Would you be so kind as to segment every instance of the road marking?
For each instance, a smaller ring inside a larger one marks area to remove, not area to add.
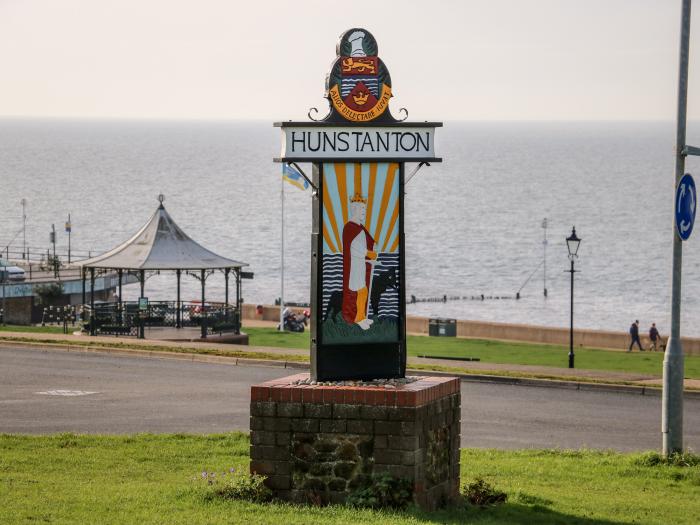
[[[74,396],[81,396],[94,394],[98,394],[99,392],[90,391],[74,390],[47,390],[49,391],[36,392],[34,393],[40,395],[63,396],[71,397]]]

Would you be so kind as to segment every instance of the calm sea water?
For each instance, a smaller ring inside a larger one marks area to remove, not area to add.
[[[437,149],[444,162],[422,170],[406,187],[406,253],[408,294],[423,297],[513,296],[523,286],[520,299],[464,300],[408,305],[409,314],[557,326],[569,326],[569,264],[564,240],[574,224],[582,241],[577,264],[575,326],[597,329],[625,330],[636,317],[645,329],[654,320],[666,335],[670,324],[670,281],[672,229],[674,124],[670,123],[448,123],[437,132]],[[280,254],[280,167],[271,160],[279,152],[279,131],[266,122],[135,122],[0,120],[0,246],[5,246],[21,228],[21,198],[27,198],[28,245],[46,249],[51,223],[57,226],[60,251],[67,239],[61,228],[69,211],[73,220],[73,248],[98,252],[125,240],[143,224],[157,207],[157,194],[164,193],[167,210],[192,237],[222,255],[249,262],[256,279],[243,283],[246,302],[271,303],[279,294]],[[286,299],[307,302],[309,294],[310,228],[311,213],[310,194],[286,185]],[[700,336],[700,243],[697,232],[684,246],[683,334]],[[159,275],[147,281],[147,295],[155,300],[174,296],[175,276]],[[547,277],[548,298],[543,298],[543,217],[548,217]],[[209,286],[213,299],[223,296],[223,276],[213,276]],[[198,281],[184,281],[183,297],[198,298]],[[700,125],[689,128],[689,143],[700,144]],[[699,160],[688,159],[687,170],[698,174]],[[21,233],[12,245],[21,248]],[[137,286],[125,293],[135,297]]]

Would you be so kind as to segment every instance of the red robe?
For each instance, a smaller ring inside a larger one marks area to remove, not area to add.
[[[368,251],[374,250],[374,240],[364,226],[350,221],[344,225],[342,236],[343,246],[343,293],[342,316],[347,323],[354,323],[357,315],[357,292],[349,289],[349,280],[351,260],[350,245],[357,235],[363,232],[366,236],[366,242]],[[371,271],[371,264],[366,262],[366,285],[369,290]]]

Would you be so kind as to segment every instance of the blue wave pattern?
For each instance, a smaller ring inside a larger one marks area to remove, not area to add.
[[[399,253],[378,253],[378,259],[379,263],[375,269],[374,275],[373,288],[378,285],[380,278],[391,272],[395,272],[396,278],[396,286],[387,288],[380,296],[377,317],[397,319],[399,315]],[[335,292],[342,292],[343,262],[343,253],[332,254],[324,252],[322,262],[322,284],[323,288],[322,309],[325,318],[331,295]],[[370,306],[370,318],[374,316]]]
[[[361,81],[365,84],[368,89],[375,97],[379,98],[379,88],[378,79],[375,77],[354,77],[341,80],[341,96],[344,98],[354,89],[355,85]]]

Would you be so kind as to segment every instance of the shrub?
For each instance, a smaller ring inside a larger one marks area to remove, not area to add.
[[[350,506],[371,508],[376,509],[383,508],[402,509],[406,508],[412,499],[412,485],[411,481],[405,479],[393,477],[386,473],[380,474],[372,474],[366,483],[351,493],[346,500],[346,504]]]
[[[465,485],[462,489],[462,494],[469,504],[482,507],[505,503],[507,499],[507,494],[496,489],[481,478],[477,478],[472,483]]]
[[[244,471],[231,468],[229,470],[218,474],[215,472],[202,471],[200,478],[194,478],[200,483],[205,484],[206,488],[205,499],[210,500],[216,498],[231,500],[243,500],[255,503],[263,503],[272,500],[272,492],[264,484],[266,477],[258,474],[249,474]]]
[[[61,284],[57,283],[51,283],[47,284],[34,286],[34,290],[40,305],[49,305],[55,300],[61,297],[63,293],[63,288]]]
[[[683,453],[676,453],[672,454],[667,457],[655,452],[646,452],[632,459],[633,464],[646,467],[662,466],[687,467],[692,467],[700,465],[700,455],[696,455],[689,452]]]

